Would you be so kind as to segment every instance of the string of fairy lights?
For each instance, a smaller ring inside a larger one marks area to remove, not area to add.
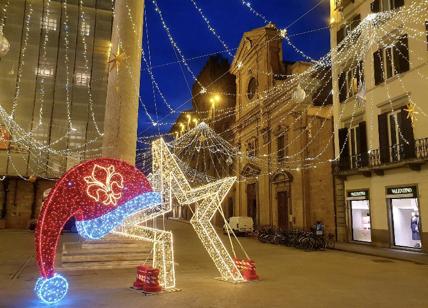
[[[304,52],[300,53],[298,48],[292,43],[290,39],[293,35],[279,29],[277,39],[282,39],[304,58],[312,62],[312,66],[303,73],[293,74],[277,74],[278,77],[285,77],[285,81],[276,85],[271,89],[258,93],[258,97],[246,105],[245,108],[251,108],[254,106],[261,106],[264,102],[268,101],[281,93],[291,92],[297,83],[301,90],[310,94],[309,86],[305,83],[296,81],[300,81],[312,75],[318,77],[323,81],[329,76],[330,72],[323,70],[334,62],[336,66],[340,66],[351,58],[355,60],[363,59],[369,47],[361,49],[367,42],[369,46],[375,46],[375,37],[380,37],[380,33],[389,35],[394,39],[398,38],[394,33],[390,33],[385,25],[391,20],[397,22],[394,25],[400,24],[412,39],[423,41],[425,32],[424,34],[418,29],[409,28],[403,21],[410,16],[423,16],[423,10],[426,3],[422,2],[422,4],[412,4],[405,8],[398,11],[385,12],[376,14],[376,26],[371,26],[372,23],[363,21],[353,32],[358,33],[354,36],[359,36],[356,44],[354,39],[348,39],[354,35],[349,34],[341,44],[320,60],[313,59],[305,54]],[[42,124],[43,114],[44,81],[45,77],[40,75],[41,82],[40,91],[41,100],[39,114],[39,125],[34,128],[29,132],[19,128],[19,125],[12,124],[13,121],[7,121],[9,130],[13,131],[13,141],[28,149],[35,148],[36,152],[62,156],[79,155],[88,150],[81,150],[88,144],[95,143],[95,140],[88,140],[85,146],[63,150],[54,149],[53,146],[69,136],[72,132],[67,131],[67,133],[59,139],[51,141],[48,145],[37,143],[33,137],[33,132]],[[151,55],[142,50],[143,60],[145,67],[145,71],[149,72],[153,88],[153,92],[156,91],[162,99],[163,104],[167,106],[171,114],[176,113],[179,108],[173,107],[167,100],[154,76]],[[185,57],[177,43],[173,37],[160,8],[156,0],[152,0],[153,6],[161,21],[162,26],[168,36],[170,43],[177,52],[179,58],[176,63],[181,63],[190,71],[189,59]],[[229,48],[218,32],[212,25],[212,23],[199,6],[196,1],[190,0],[204,21],[210,33],[216,37],[222,44],[225,49],[223,52],[230,53],[233,49]],[[236,108],[230,107],[222,109],[216,109],[217,116],[211,123],[219,122],[228,117],[236,116],[237,113],[243,111],[244,106],[237,106]],[[87,86],[90,114],[90,116],[98,134],[102,137],[102,133],[96,124],[90,85]],[[147,108],[140,97],[140,103],[143,107],[153,126],[165,126],[174,124],[170,122],[151,118]],[[68,39],[68,26],[67,1],[63,1],[63,6],[65,13],[64,27],[65,33],[65,47],[67,51],[69,44]],[[272,109],[279,108],[284,111],[291,103],[291,99],[278,99],[278,100],[272,104]],[[261,157],[256,157],[255,160],[259,163],[270,161],[276,156],[278,151],[271,151],[270,153]],[[149,144],[153,138],[161,136],[174,136],[171,134],[161,134],[159,133],[152,136],[139,137],[139,142],[143,144]],[[211,120],[209,111],[196,111],[194,113],[199,117],[198,122]],[[71,108],[69,98],[67,100],[67,119],[69,128],[73,131]],[[319,108],[307,124],[306,128],[302,131],[300,135],[307,133],[311,128],[314,120],[319,114],[321,108]],[[197,79],[196,74],[192,73],[195,82],[200,84],[202,89],[200,95],[212,95],[207,86],[203,86]],[[297,110],[300,104],[292,104],[295,106],[283,115],[281,120],[285,120],[288,116]],[[251,12],[259,17],[258,13],[249,2],[243,1],[241,2]],[[82,8],[80,16],[81,22],[86,22],[83,0],[79,0],[79,4]],[[247,93],[214,93],[225,96],[244,97]],[[66,97],[69,97],[70,82],[71,77],[68,72],[66,80]],[[317,163],[314,157],[309,157],[310,163],[297,168],[316,166]],[[87,60],[87,46],[84,36],[81,36],[84,47],[85,63],[88,64]],[[221,136],[236,130],[237,126],[234,125],[219,134]],[[43,51],[46,47],[48,29],[45,30],[45,38],[42,42],[42,58],[43,56]],[[239,156],[243,159],[248,159],[247,155],[245,151],[239,151],[234,155]],[[297,137],[287,141],[286,148],[297,142],[299,138]],[[420,106],[413,102],[415,108],[421,114],[426,116],[426,113],[422,110]],[[45,16],[48,16],[50,1],[47,0]],[[309,143],[316,139],[317,135],[322,130],[317,130],[315,136],[311,136]],[[398,73],[401,86],[405,89],[405,82]],[[426,79],[426,77],[418,68],[417,73],[422,78]],[[323,118],[321,126],[323,127],[330,120]],[[273,75],[273,72],[263,72],[258,69],[258,73]],[[372,31],[369,38],[363,32],[368,30]],[[301,115],[294,119],[293,126],[299,121]],[[1,113],[3,118],[7,117],[8,113],[5,111]],[[138,154],[139,157],[148,157],[143,152]],[[274,141],[270,140],[267,144],[263,144],[263,148],[269,145]],[[357,55],[351,55],[359,49],[361,52]],[[291,157],[287,157],[290,162],[294,162],[298,163],[298,160],[292,161]],[[326,82],[322,82],[322,89],[326,88]],[[391,105],[392,100],[388,93],[388,99]],[[319,31],[325,28],[313,29],[313,31]],[[69,60],[66,53],[65,62],[69,62]],[[100,152],[100,148],[90,151]],[[270,24],[269,20],[265,18],[265,23]],[[409,53],[413,55],[413,51],[409,48]],[[65,64],[66,70],[68,70],[69,64]],[[321,91],[320,91],[313,96],[314,99]],[[19,90],[20,82],[16,82]],[[327,105],[323,101],[321,107]],[[86,71],[90,68],[85,64]],[[16,106],[18,101],[15,96]],[[29,151],[31,156],[34,151]],[[146,59],[146,53],[150,57]],[[386,89],[390,85],[386,83]],[[347,85],[339,85],[341,88]],[[312,30],[306,32],[311,34]],[[19,77],[23,74],[18,74],[18,81]],[[416,20],[421,21],[422,17]],[[295,35],[305,34],[304,32]],[[378,33],[375,36],[372,32]],[[349,57],[342,57],[347,54]],[[354,117],[352,114],[351,123]],[[330,138],[331,143],[334,138]],[[305,148],[310,145],[304,145]],[[329,96],[333,95],[332,91]],[[370,129],[374,129],[372,125]],[[39,154],[35,154],[35,158]]]

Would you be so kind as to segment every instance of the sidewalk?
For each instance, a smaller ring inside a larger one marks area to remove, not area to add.
[[[407,251],[397,249],[387,248],[374,247],[362,244],[349,243],[339,242],[335,242],[335,249],[338,250],[348,252],[381,257],[411,262],[419,264],[428,265],[428,254],[419,252]]]

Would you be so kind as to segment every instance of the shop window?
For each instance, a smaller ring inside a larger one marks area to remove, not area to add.
[[[86,73],[78,72],[77,72],[75,76],[75,84],[81,86],[88,86],[90,82],[90,75]]]
[[[371,221],[369,204],[369,200],[355,200],[350,202],[351,206],[352,234],[353,241],[371,242]]]
[[[48,18],[45,16],[42,20],[42,26],[44,30],[52,31],[56,31],[57,29],[57,20],[54,18]]]
[[[415,145],[413,127],[406,111],[404,110],[408,107],[403,107],[395,111],[381,114],[378,118],[380,153],[380,158],[382,163],[391,162],[395,162],[415,157]]]
[[[390,211],[392,222],[394,245],[403,247],[421,249],[421,223],[418,200],[416,193],[416,187],[404,187],[402,188],[388,188],[388,195],[390,207]]]
[[[386,47],[382,48],[378,50],[373,54],[374,68],[375,86],[381,83],[385,80],[395,76],[395,75],[403,73],[410,69],[409,60],[408,39],[407,35],[403,35],[397,41],[390,45]]]
[[[47,77],[53,77],[54,75],[54,70],[53,68],[39,67],[37,68],[36,69],[36,73],[38,76]]]
[[[81,24],[80,28],[81,32],[81,35],[84,36],[89,36],[90,34],[91,27],[89,23],[87,21],[83,21]]]

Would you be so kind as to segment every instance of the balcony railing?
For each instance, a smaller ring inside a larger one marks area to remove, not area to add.
[[[415,140],[414,152],[406,150],[407,144],[398,144],[389,147],[389,156],[383,158],[379,149],[371,150],[367,155],[359,154],[349,156],[341,157],[339,164],[339,170],[342,171],[354,170],[358,169],[367,168],[371,169],[381,167],[382,165],[403,162],[413,160],[428,160],[428,138],[424,138]]]
[[[428,138],[423,138],[415,141],[415,143],[416,157],[420,159],[427,159],[428,157]]]

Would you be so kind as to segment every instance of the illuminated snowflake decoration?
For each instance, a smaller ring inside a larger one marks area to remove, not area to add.
[[[84,178],[85,182],[88,184],[86,192],[87,192],[88,196],[97,202],[100,202],[104,205],[112,205],[116,206],[118,201],[122,196],[123,182],[123,178],[121,174],[116,172],[114,166],[112,165],[106,168],[95,164],[91,175]]]

